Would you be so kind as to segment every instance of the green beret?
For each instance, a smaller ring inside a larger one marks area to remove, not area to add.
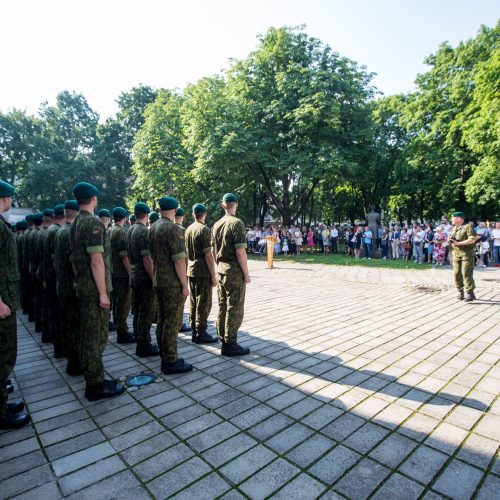
[[[39,212],[35,214],[34,215],[34,221],[35,225],[40,226],[43,221],[43,213]]]
[[[28,225],[26,221],[27,220],[21,220],[16,223],[16,229],[19,230],[23,230],[27,229]]]
[[[111,218],[111,213],[106,209],[100,209],[98,212],[98,217],[106,217]]]
[[[12,231],[16,231],[17,229],[17,223],[12,223],[11,222],[10,227]]]
[[[222,201],[225,203],[232,202],[238,202],[238,200],[237,196],[231,193],[226,193],[223,197]]]
[[[64,205],[64,208],[67,209],[77,211],[79,211],[79,205],[77,201],[75,200],[67,200]]]
[[[198,204],[193,205],[192,210],[196,215],[206,213],[207,211],[207,207],[204,205],[200,203],[196,203]]]
[[[123,218],[128,217],[128,211],[126,210],[122,207],[115,207],[114,209],[113,207],[112,213],[113,217],[118,218]]]
[[[64,215],[64,206],[63,204],[59,204],[55,206],[53,210],[55,216],[56,215]]]
[[[185,214],[185,212],[183,208],[179,207],[176,212],[175,216],[178,217],[183,217]]]
[[[81,182],[74,185],[73,192],[74,196],[78,199],[83,199],[90,198],[94,196],[98,196],[98,189],[90,183],[85,182]]]
[[[136,222],[136,218],[134,214],[131,214],[129,217],[129,221]]]
[[[134,206],[134,212],[136,213],[149,214],[151,210],[150,209],[150,208],[146,203],[142,202],[137,202]]]
[[[14,196],[15,192],[15,188],[10,184],[6,182],[0,180],[0,197],[10,197]]]
[[[452,214],[453,217],[459,217],[464,218],[464,213],[460,211],[457,211]]]
[[[149,219],[151,222],[155,222],[159,220],[160,216],[157,211],[154,211],[149,214]]]
[[[32,224],[34,221],[34,214],[28,214],[25,218],[25,219],[28,224]]]
[[[163,211],[167,211],[171,210],[176,209],[180,206],[179,205],[178,201],[174,198],[169,196],[165,196],[159,200],[160,209]]]
[[[54,218],[54,210],[49,208],[48,208],[43,211],[43,216],[51,218]]]

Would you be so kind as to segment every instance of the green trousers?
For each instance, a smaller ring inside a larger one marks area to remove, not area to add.
[[[17,285],[7,285],[7,291],[2,293],[2,301],[11,309],[11,315],[4,319],[0,319],[0,411],[0,417],[6,416],[7,408],[7,404],[8,396],[6,392],[7,381],[16,363],[17,351],[17,324],[16,320],[17,300]]]
[[[113,278],[113,290],[112,295],[114,323],[115,323],[117,334],[125,333],[128,331],[127,320],[130,311],[131,303],[131,290],[128,278]]]
[[[217,332],[221,342],[237,342],[237,333],[242,323],[244,315],[244,306],[246,286],[242,278],[229,277],[219,273],[218,276],[218,294],[219,310],[217,320]]]
[[[461,290],[465,288],[466,293],[471,293],[475,290],[475,285],[473,277],[474,265],[474,256],[462,255],[456,255],[454,252],[453,257],[453,267],[454,279],[456,288]]]
[[[168,287],[156,287],[156,292],[158,308],[158,319],[156,332],[157,342],[160,350],[161,360],[168,362],[175,362],[177,359],[177,347],[178,333],[182,325],[185,300],[181,292],[181,288],[176,287],[172,288]]]
[[[211,311],[212,305],[212,288],[210,278],[203,278],[189,277],[190,301],[190,318],[192,330],[198,333],[206,332],[208,324],[208,317]]]
[[[45,296],[45,303],[48,331],[50,333],[54,346],[60,348],[64,348],[64,337],[61,322],[61,310],[59,300],[57,294],[56,282],[48,282],[44,290]]]
[[[80,365],[80,336],[78,332],[80,327],[79,312],[79,304],[76,296],[59,296],[60,310],[60,324],[65,352],[69,363],[73,365]]]
[[[134,321],[136,321],[137,329],[137,342],[150,343],[151,341],[150,329],[153,322],[155,310],[155,294],[150,282],[136,282],[132,284],[134,300]]]

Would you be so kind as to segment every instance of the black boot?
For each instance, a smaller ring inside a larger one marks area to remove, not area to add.
[[[190,327],[184,323],[182,323],[181,330],[180,328],[179,332],[188,332],[192,331],[191,327]]]
[[[457,299],[460,300],[464,300],[465,296],[464,297],[464,292],[463,290],[459,290],[457,295]]]
[[[35,332],[38,333],[42,332],[42,327],[41,323],[35,320]]]
[[[159,356],[159,349],[157,345],[152,345],[151,343],[145,342],[138,342],[136,348],[136,355],[140,357]]]
[[[83,370],[79,362],[75,360],[68,360],[67,366],[66,369],[66,373],[71,376],[76,376],[83,375]]]
[[[29,322],[33,322],[35,321],[34,316],[32,313],[28,313],[28,320]]]
[[[467,292],[465,299],[465,302],[470,302],[476,299],[476,298],[473,292]]]
[[[172,363],[167,362],[163,360],[161,364],[161,369],[162,373],[167,374],[172,374],[185,373],[190,371],[194,368],[190,363],[185,363],[182,358],[178,358],[176,362]]]
[[[114,322],[110,320],[108,323],[108,328],[109,332],[113,332],[117,330],[116,329]]]
[[[197,332],[195,327],[193,325],[192,327],[192,337],[191,339],[193,343],[196,342]]]
[[[235,342],[223,342],[221,352],[222,355],[227,356],[240,356],[244,355],[249,354],[250,350],[249,348],[241,346]]]
[[[198,344],[209,344],[216,343],[218,342],[218,338],[209,334],[205,331],[202,332],[197,334],[195,338],[194,342]]]
[[[7,384],[6,388],[6,392],[7,394],[11,394],[14,390],[14,386],[11,384]]]
[[[42,328],[42,334],[41,339],[43,343],[52,343],[52,338],[50,333],[46,328]]]
[[[117,343],[120,344],[125,344],[136,343],[136,339],[134,335],[130,332],[126,331],[128,332],[123,332],[117,333]]]
[[[125,387],[115,381],[109,380],[104,380],[102,384],[92,385],[87,385],[85,391],[85,397],[90,401],[95,401],[103,399],[111,398],[123,394],[125,390]]]
[[[54,358],[56,358],[57,359],[66,357],[65,351],[63,346],[54,346]]]
[[[17,414],[21,412],[24,408],[25,407],[24,402],[18,400],[16,401],[12,401],[7,403],[8,407],[8,412],[12,413],[13,414]]]
[[[0,429],[16,429],[22,427],[28,423],[30,419],[28,415],[24,414],[15,414],[11,412],[7,412],[7,413],[4,417],[0,417]]]

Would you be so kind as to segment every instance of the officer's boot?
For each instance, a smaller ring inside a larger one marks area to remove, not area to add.
[[[135,314],[133,316],[133,333],[134,337],[136,340],[137,342],[138,336],[138,316],[139,315]]]
[[[108,323],[108,328],[109,332],[113,332],[116,331],[116,327],[113,321],[111,320],[109,320]]]
[[[218,342],[218,338],[213,336],[209,334],[205,331],[201,331],[203,332],[197,333],[195,340],[193,341],[198,344],[209,344],[216,343]]]
[[[162,361],[161,365],[161,369],[162,373],[167,374],[172,374],[185,373],[190,371],[194,368],[190,363],[185,363],[182,358],[178,358],[176,362],[171,363],[171,362]]]
[[[126,331],[127,332],[118,332],[117,335],[117,343],[120,344],[125,344],[136,343],[136,339],[134,335],[130,332]]]
[[[221,354],[225,356],[240,356],[244,355],[249,354],[250,350],[248,347],[243,347],[236,343],[238,342],[223,342],[222,345]]]
[[[84,374],[80,364],[79,361],[72,359],[68,359],[68,362],[66,368],[66,373],[71,376],[76,376]]]
[[[54,345],[54,358],[56,358],[57,359],[66,357],[65,350],[63,346],[59,345]]]
[[[461,289],[458,291],[457,298],[459,300],[464,300],[464,298],[465,298],[463,289]]]
[[[85,396],[89,401],[93,401],[110,398],[123,394],[125,390],[125,387],[116,381],[110,380],[104,380],[102,384],[92,385],[86,385]]]
[[[158,346],[152,344],[148,342],[142,342],[138,341],[137,343],[136,350],[136,355],[140,357],[158,356],[160,355]]]
[[[472,292],[467,292],[465,299],[465,302],[470,302],[476,299],[476,298],[473,292],[471,291]]]
[[[6,392],[7,394],[11,394],[14,390],[14,387],[11,381],[11,379],[8,379],[7,382],[6,388]]]
[[[190,327],[183,322],[181,327],[179,331],[180,332],[188,332],[192,331],[191,327]]]
[[[196,342],[197,332],[196,328],[193,324],[192,327],[192,337],[191,339],[194,344]]]
[[[28,415],[24,414],[21,414],[8,410],[5,416],[0,417],[0,429],[6,430],[11,429],[16,429],[22,427],[27,424],[28,424],[30,419]]]

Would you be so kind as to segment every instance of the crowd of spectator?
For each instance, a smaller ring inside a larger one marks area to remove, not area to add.
[[[452,227],[448,219],[443,218],[439,224],[426,223],[424,224],[416,223],[402,225],[392,224],[388,227],[381,227],[374,231],[364,224],[354,225],[329,225],[325,224],[297,226],[270,225],[265,227],[247,228],[248,252],[262,255],[267,253],[267,236],[274,236],[274,254],[293,255],[320,253],[328,254],[341,252],[356,259],[399,259],[405,261],[412,261],[418,264],[430,264],[441,266],[448,263],[450,247],[448,240]],[[485,268],[490,264],[500,268],[500,222],[470,222],[477,234],[476,251],[476,264]]]

